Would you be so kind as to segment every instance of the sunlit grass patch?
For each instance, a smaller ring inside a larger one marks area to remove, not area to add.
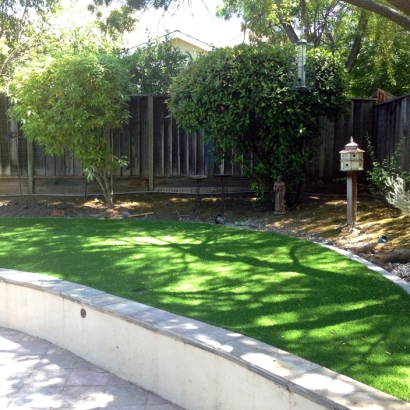
[[[325,366],[410,402],[410,296],[394,284],[364,266],[311,242],[267,232],[257,232],[220,226],[163,221],[72,219],[22,219],[0,219],[0,267],[48,274],[96,288],[110,293],[236,331],[263,341]]]

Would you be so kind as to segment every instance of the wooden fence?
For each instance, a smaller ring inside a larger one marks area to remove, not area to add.
[[[220,187],[220,179],[212,177],[216,174],[229,174],[228,187],[230,191],[249,190],[249,179],[245,178],[240,164],[215,164],[211,143],[203,143],[203,132],[190,133],[178,128],[168,113],[164,96],[141,95],[132,97],[130,104],[130,118],[128,124],[113,137],[113,151],[115,155],[128,157],[129,165],[118,170],[115,179],[115,193],[148,191],[191,192],[196,186],[196,182],[189,177],[195,174],[209,175],[201,184],[203,192],[211,192]],[[378,104],[376,99],[351,99],[351,109],[349,114],[336,123],[324,121],[320,144],[318,147],[316,160],[308,166],[309,177],[327,180],[332,180],[346,176],[339,169],[339,152],[352,136],[362,149],[367,150],[366,135],[370,135],[379,160],[390,158],[403,136],[408,136],[410,120],[410,95]],[[83,195],[99,193],[99,189],[96,183],[87,183],[81,169],[81,163],[68,151],[62,156],[48,155],[41,146],[28,141],[24,138],[10,138],[10,124],[6,120],[7,100],[3,97],[0,102],[0,195],[7,195],[33,193],[38,194]],[[400,163],[404,169],[409,169],[410,140],[405,139]],[[367,154],[365,158],[365,169],[370,165],[370,159]],[[360,173],[362,178],[366,173]]]
[[[395,151],[400,147],[400,154],[397,159],[397,163],[404,170],[410,170],[410,94],[375,105],[373,112],[373,128],[372,141],[378,161],[385,159],[389,162]]]
[[[352,99],[350,103],[350,109],[348,114],[335,123],[324,119],[316,160],[308,167],[309,177],[327,180],[332,180],[346,176],[346,173],[340,171],[340,155],[339,153],[350,140],[351,136],[361,149],[367,150],[366,135],[372,135],[373,121],[373,110],[376,100],[374,99]],[[370,160],[365,153],[365,163],[369,164]],[[359,178],[364,178],[364,173],[359,173]]]

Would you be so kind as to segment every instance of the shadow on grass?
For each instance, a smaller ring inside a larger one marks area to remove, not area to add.
[[[406,400],[410,401],[410,296],[394,284],[363,266],[325,248],[309,242],[276,234],[226,228],[221,226],[161,221],[112,221],[65,219],[0,219],[1,238],[0,267],[51,274],[70,281],[81,283],[110,293],[239,332],[288,351]]]

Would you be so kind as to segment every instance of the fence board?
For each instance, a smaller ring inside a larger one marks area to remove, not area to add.
[[[18,166],[19,168],[18,157],[19,139],[17,138],[13,138],[9,140],[10,154],[10,165],[11,175],[13,176],[17,176],[18,174]]]
[[[214,183],[212,176],[217,173],[227,173],[232,175],[231,181],[243,177],[243,170],[240,164],[231,164],[228,157],[220,164],[215,163],[214,155],[210,153],[212,142],[204,143],[203,132],[189,133],[176,127],[175,119],[170,118],[163,96],[144,96],[132,96],[130,103],[130,119],[121,131],[115,132],[113,140],[113,151],[116,156],[128,156],[129,165],[116,173],[118,187],[127,191],[154,188],[163,182],[169,185],[190,187],[192,183],[188,177],[193,174],[208,174],[206,185]],[[331,180],[346,175],[339,170],[339,152],[352,136],[359,147],[367,151],[366,135],[370,135],[378,160],[389,159],[402,138],[406,136],[398,163],[407,171],[410,167],[410,95],[383,102],[377,105],[374,99],[355,99],[351,101],[351,113],[341,120],[334,123],[325,120],[321,135],[321,143],[317,148],[317,159],[308,166],[309,177]],[[46,155],[42,147],[34,142],[33,147],[35,184],[40,192],[57,191],[63,178],[72,178],[63,190],[66,194],[76,181],[84,181],[80,160],[74,158],[70,151],[61,156]],[[0,95],[0,143],[0,177],[17,176],[27,174],[27,144],[25,139],[4,139],[8,129],[6,115],[7,101]],[[149,123],[153,124],[153,131],[152,147],[149,143]],[[148,105],[150,97],[153,102],[153,116],[150,120]],[[365,157],[365,168],[370,167],[370,160],[366,152]],[[71,192],[82,192],[84,182],[80,182],[80,187]],[[155,172],[150,176],[150,158]],[[50,178],[50,182],[40,181],[39,178]],[[170,184],[170,179],[176,179],[175,184]],[[359,177],[364,177],[365,173],[360,173]]]
[[[154,173],[155,177],[165,177],[165,143],[166,145],[165,136],[165,116],[166,118],[164,99],[160,97],[154,97],[154,104],[153,108],[154,122]]]
[[[37,176],[45,176],[45,157],[44,148],[38,144],[34,142],[33,147],[34,171],[34,175]],[[65,175],[65,170],[64,168],[64,173],[61,175]]]
[[[45,168],[45,175],[48,176],[52,177],[56,176],[55,157],[54,155],[46,154],[45,155],[45,164],[44,162]]]
[[[20,175],[24,176],[28,174],[28,158],[27,143],[27,139],[25,138],[19,138],[18,141],[18,164]]]
[[[201,174],[197,168],[198,153],[197,144],[197,137],[196,133],[190,133],[188,134],[187,135],[187,144],[188,158],[187,162],[188,166],[187,171],[187,175],[194,175]]]
[[[8,121],[7,116],[8,102],[5,94],[0,94],[0,176],[5,176],[10,175],[10,171],[8,166],[9,158],[9,152],[8,141],[5,139],[8,135]]]
[[[333,175],[334,162],[339,159],[334,157],[335,152],[333,148],[335,145],[335,124],[324,118],[324,132],[325,132],[322,145],[323,149],[319,158],[318,166],[319,178],[322,179],[326,178],[327,175]]]
[[[131,162],[133,155],[131,141],[130,128],[124,128],[124,129],[121,133],[121,144],[122,148],[121,155],[127,157],[128,164],[127,166],[122,168],[122,171],[121,176],[128,177],[132,176],[131,169],[132,169]]]
[[[219,173],[216,167],[213,154],[212,153],[213,146],[213,142],[209,141],[209,142],[205,143],[204,147],[205,155],[205,174],[210,175],[217,174]],[[204,138],[204,132],[202,132],[202,138]]]
[[[130,128],[129,132],[130,138],[130,148],[131,152],[129,160],[130,162],[130,166],[131,176],[137,176],[141,175],[140,156],[140,120],[139,122],[140,114],[140,110],[139,108],[140,100],[135,98],[131,98],[130,105],[130,119],[129,124]]]
[[[398,160],[398,164],[405,170],[410,170],[410,94],[383,103],[377,104],[374,109],[374,129],[373,143],[378,161],[385,159],[390,162],[393,154],[397,150],[400,143],[403,140]]]
[[[144,177],[148,177],[149,173],[149,160],[148,128],[148,97],[141,97],[139,107],[140,113],[139,120],[139,128],[140,160],[140,176]]]
[[[171,132],[171,159],[172,157],[171,164],[171,177],[180,177],[180,135],[179,137],[180,130],[177,126],[175,121],[172,119],[171,124],[172,131]]]
[[[122,152],[121,139],[122,130],[120,131],[112,131],[110,135],[110,143],[113,156],[120,157],[122,156]],[[115,170],[114,175],[120,176],[122,173],[122,169],[119,169]]]
[[[179,160],[180,164],[179,169],[179,175],[180,177],[185,176],[187,176],[189,153],[189,151],[187,145],[187,132],[184,130],[180,129],[179,132],[179,149],[180,147]]]

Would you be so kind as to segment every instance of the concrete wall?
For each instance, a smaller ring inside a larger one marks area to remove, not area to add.
[[[111,295],[84,286],[47,276],[11,270],[0,269],[0,326],[16,329],[48,340],[104,368],[189,410],[227,409],[268,410],[379,409],[410,410],[410,404],[388,395],[308,361],[258,341],[230,331]]]

